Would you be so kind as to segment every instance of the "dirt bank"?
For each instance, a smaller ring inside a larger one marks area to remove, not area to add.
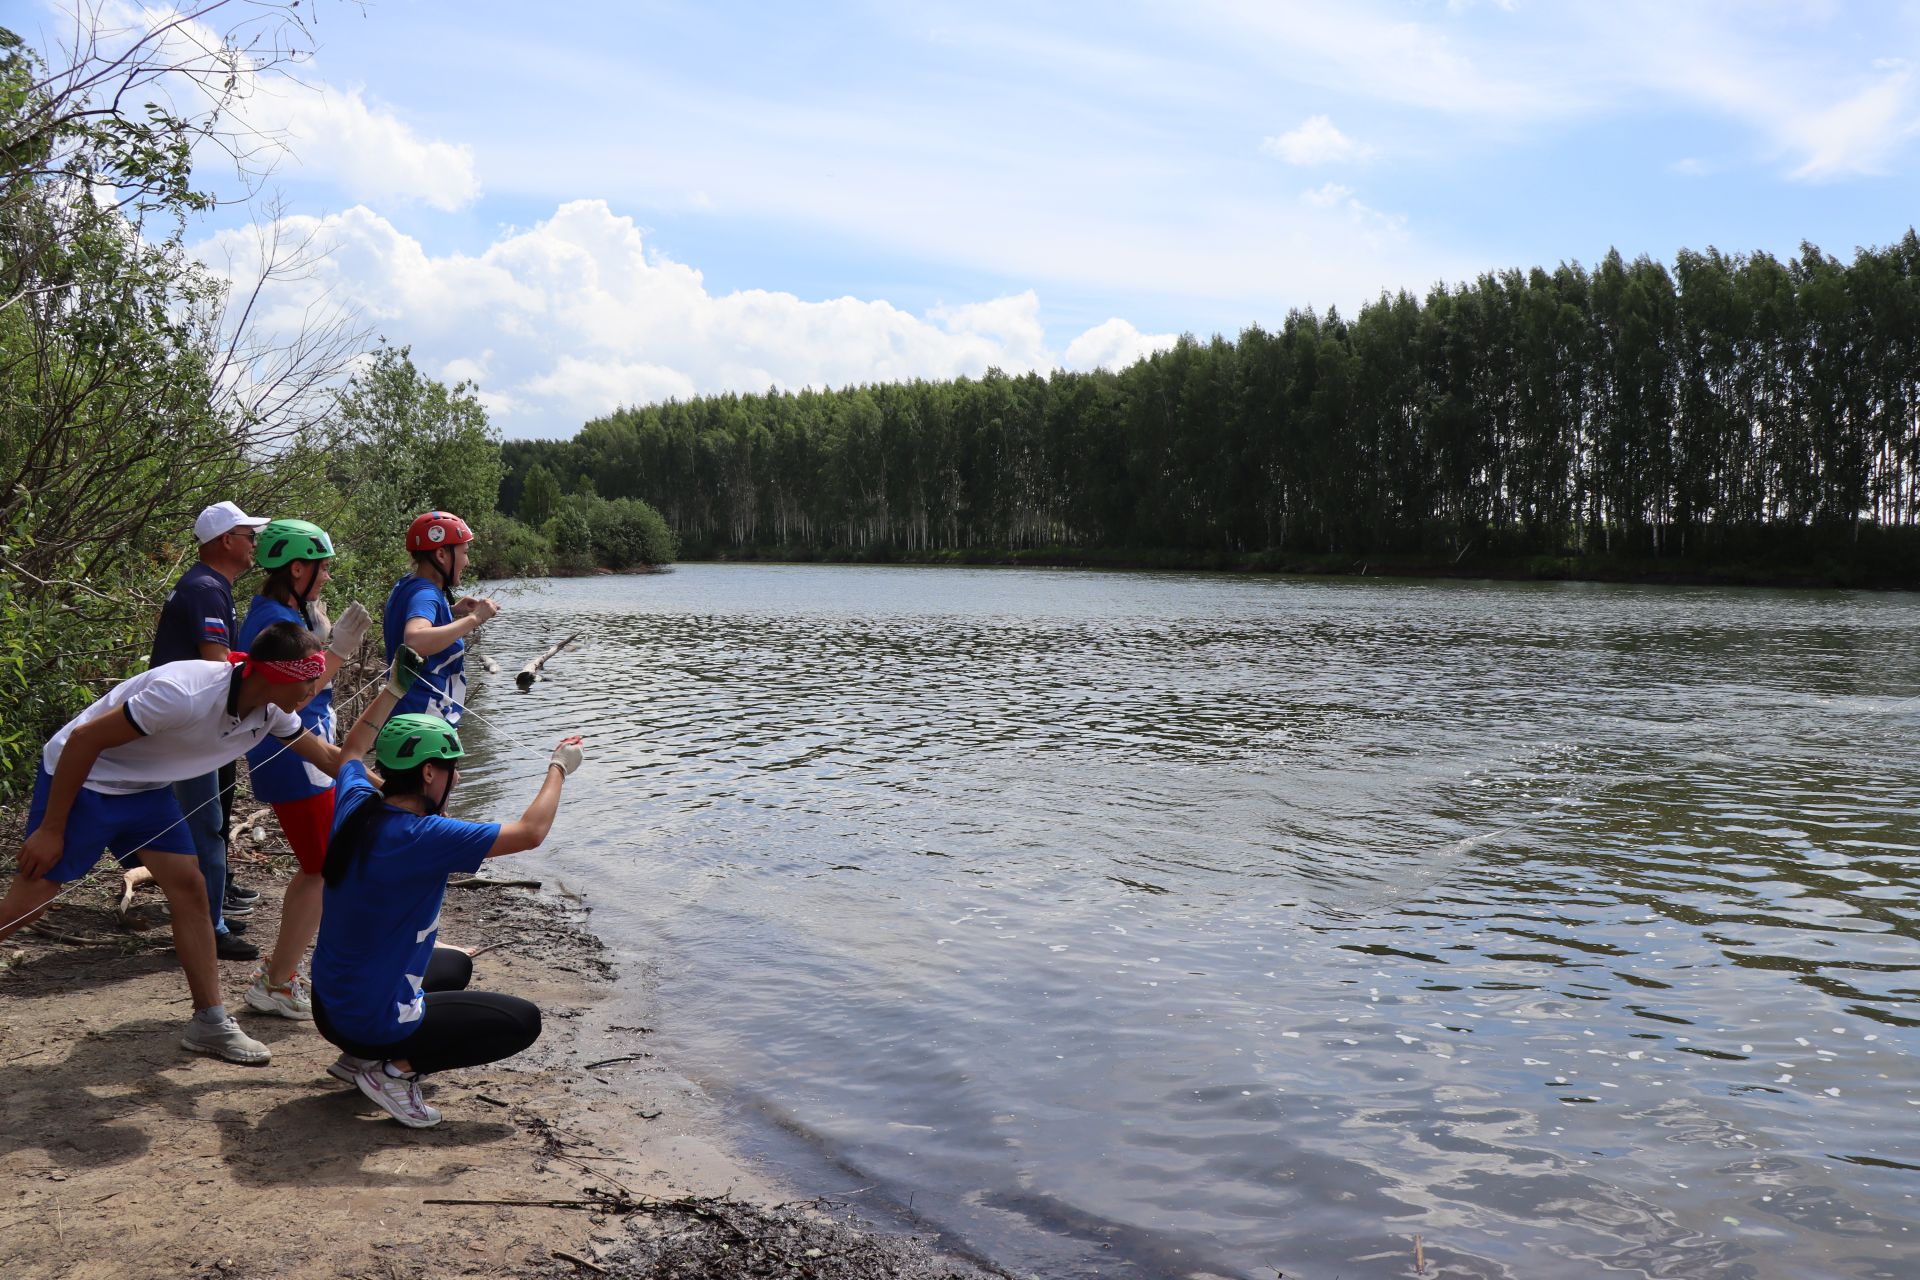
[[[397,1280],[447,1276],[977,1276],[992,1274],[912,1239],[873,1231],[800,1188],[779,1186],[731,1151],[705,1097],[648,1050],[645,1026],[610,1026],[596,1013],[615,976],[579,902],[523,887],[451,890],[440,936],[451,945],[509,944],[478,959],[476,985],[523,994],[543,1007],[546,1031],[529,1053],[493,1066],[448,1074],[427,1088],[447,1118],[434,1130],[408,1131],[323,1072],[336,1053],[305,1024],[247,1013],[241,1002],[251,963],[223,963],[223,991],[248,1031],[274,1049],[271,1064],[250,1069],[183,1052],[177,1041],[189,1008],[158,892],[144,888],[125,922],[113,910],[121,879],[107,862],[53,910],[40,933],[21,932],[0,948],[0,1276],[94,1280],[146,1277],[358,1277]],[[265,848],[235,854],[242,879],[262,893],[247,936],[267,947],[277,926],[279,889],[292,869],[269,819]],[[20,833],[17,817],[0,824],[0,867],[10,876]],[[525,869],[495,862],[486,873],[503,878]]]

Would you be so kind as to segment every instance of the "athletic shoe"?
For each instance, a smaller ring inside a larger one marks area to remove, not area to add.
[[[374,1063],[355,1072],[353,1080],[362,1093],[379,1105],[403,1125],[412,1128],[432,1127],[441,1121],[441,1113],[426,1104],[420,1093],[417,1074],[397,1078],[386,1072],[384,1063]]]
[[[226,932],[236,936],[244,935],[248,929],[247,921],[227,918],[223,912],[223,924]]]
[[[381,1066],[381,1060],[360,1058],[343,1051],[326,1069],[327,1074],[348,1085],[355,1085],[355,1074],[362,1069],[372,1068],[376,1069]]]
[[[181,1042],[182,1047],[190,1051],[216,1056],[231,1062],[250,1065],[264,1064],[270,1061],[271,1051],[267,1046],[247,1035],[229,1015],[221,1023],[212,1024],[196,1017],[191,1019]]]
[[[216,954],[219,959],[228,960],[257,960],[260,955],[259,948],[227,932],[216,934]]]
[[[260,896],[258,891],[239,884],[236,880],[229,878],[226,884],[224,896],[228,903],[237,900],[249,903],[253,902]]]
[[[289,983],[283,986],[269,984],[266,973],[262,970],[256,973],[245,994],[245,1002],[253,1010],[296,1020],[310,1020],[313,1016],[310,1002],[301,989],[302,985],[297,973]]]
[[[250,915],[255,910],[256,904],[252,898],[236,898],[229,895],[224,898],[222,906],[222,917],[229,919]]]

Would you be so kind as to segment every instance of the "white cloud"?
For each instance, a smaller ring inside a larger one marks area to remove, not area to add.
[[[471,147],[420,137],[396,116],[369,106],[358,90],[338,91],[316,85],[316,92],[274,96],[256,95],[241,107],[242,118],[261,131],[280,133],[303,178],[324,177],[336,183],[350,199],[361,201],[418,200],[447,212],[463,208],[481,195]]]
[[[1083,333],[1067,346],[1063,364],[1068,369],[1083,371],[1099,368],[1119,370],[1155,352],[1173,347],[1179,338],[1174,334],[1143,334],[1125,319],[1113,318]]]
[[[1305,166],[1349,162],[1365,158],[1372,149],[1355,141],[1339,130],[1326,115],[1313,115],[1296,128],[1284,134],[1263,139],[1262,150],[1291,164]]]
[[[1912,76],[1902,70],[1851,96],[1821,109],[1780,120],[1780,128],[1787,141],[1806,158],[1792,174],[1796,179],[1823,180],[1858,174],[1879,174],[1891,171],[1895,151],[1920,129],[1909,90]]]
[[[1172,335],[1143,335],[1122,319],[1110,320],[1071,341],[1064,361],[1048,345],[1035,291],[933,309],[921,318],[880,300],[845,297],[818,302],[760,289],[713,295],[696,269],[649,252],[636,225],[596,199],[568,202],[538,226],[508,232],[478,256],[428,254],[418,242],[363,206],[329,218],[287,218],[286,229],[325,250],[308,277],[282,283],[266,297],[260,320],[268,331],[292,332],[307,309],[324,299],[354,307],[388,339],[411,346],[416,363],[448,380],[471,379],[500,428],[509,435],[568,435],[586,420],[620,407],[724,391],[749,392],[979,374],[994,366],[1013,373],[1122,364],[1174,341]],[[202,259],[242,279],[258,253],[250,234],[225,231],[196,249]]]
[[[1525,62],[1509,63],[1496,49],[1476,48],[1449,28],[1404,19],[1403,10],[1360,1],[1330,6],[1308,0],[1193,0],[1203,20],[1243,48],[1245,57],[1265,63],[1288,82],[1309,82],[1334,91],[1456,115],[1483,115],[1506,118],[1565,114],[1584,95],[1560,63],[1544,63],[1530,76]]]
[[[107,47],[119,49],[150,35],[155,63],[194,70],[167,75],[150,88],[191,114],[223,99],[215,135],[201,140],[196,149],[196,177],[219,180],[207,167],[227,163],[226,152],[245,156],[248,169],[269,168],[279,177],[335,184],[352,201],[420,201],[450,212],[464,207],[481,195],[471,147],[422,137],[392,112],[370,105],[358,89],[333,89],[297,57],[278,69],[244,53],[238,57],[238,75],[227,89],[226,65],[216,52],[223,46],[220,33],[204,22],[183,19],[179,10],[109,0],[99,10]],[[270,13],[239,19],[241,39],[283,36]]]

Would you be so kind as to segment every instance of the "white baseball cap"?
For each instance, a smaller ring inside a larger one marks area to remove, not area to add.
[[[194,533],[197,543],[203,545],[216,539],[237,527],[259,528],[270,522],[266,518],[249,517],[241,508],[229,501],[222,501],[209,506],[200,513],[194,524]]]

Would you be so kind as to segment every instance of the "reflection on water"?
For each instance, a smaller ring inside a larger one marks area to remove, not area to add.
[[[658,969],[675,1050],[731,1099],[1005,1264],[1058,1275],[1406,1276],[1420,1234],[1430,1275],[1907,1276],[1919,1273],[1920,771],[1919,603],[1908,597],[1551,585],[1338,583],[1045,571],[689,566],[666,576],[556,582],[517,594],[488,639],[509,670],[561,633],[582,633],[532,695],[495,679],[475,701],[505,732],[544,740],[578,727],[592,742],[548,857],[592,894],[603,927]],[[538,768],[478,725],[475,805]]]

